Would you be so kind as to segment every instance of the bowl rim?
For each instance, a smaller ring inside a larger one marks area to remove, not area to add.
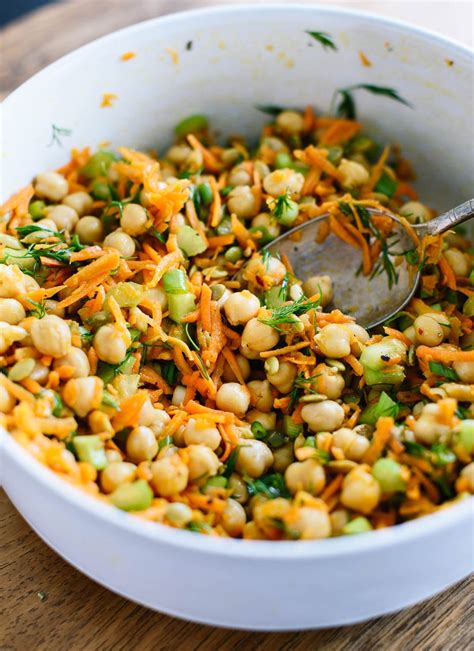
[[[145,20],[119,29],[95,39],[73,50],[44,67],[9,93],[0,101],[0,106],[7,106],[15,95],[48,74],[53,70],[64,66],[77,57],[81,56],[84,50],[95,50],[110,42],[120,39],[124,33],[138,32],[145,28],[152,27],[156,24],[163,25],[174,23],[186,22],[195,18],[211,16],[225,16],[235,14],[247,14],[250,10],[254,15],[260,13],[265,14],[270,12],[319,14],[327,15],[342,16],[397,28],[401,31],[436,42],[458,52],[462,56],[474,57],[474,49],[454,39],[449,38],[435,31],[418,26],[405,21],[375,14],[369,11],[358,10],[347,7],[334,7],[326,4],[310,5],[296,3],[286,4],[274,2],[266,4],[242,4],[226,6],[212,6],[176,12]]]
[[[429,515],[395,526],[354,536],[349,536],[313,541],[280,541],[238,540],[200,535],[140,519],[104,503],[67,482],[32,456],[4,429],[0,427],[0,467],[9,456],[46,489],[57,493],[57,497],[106,525],[124,530],[130,534],[193,552],[236,558],[254,559],[271,562],[276,559],[298,561],[316,558],[330,558],[365,553],[406,543],[448,529],[462,525],[472,518],[474,507],[474,498],[470,497],[462,500],[458,503]],[[214,6],[169,14],[144,21],[122,28],[92,41],[63,56],[34,75],[5,97],[1,104],[4,109],[19,95],[31,85],[56,70],[81,57],[85,50],[93,51],[109,43],[120,40],[123,34],[136,32],[158,25],[175,24],[209,16],[224,17],[252,12],[254,16],[270,12],[344,16],[356,20],[394,27],[407,34],[433,41],[462,56],[473,57],[474,51],[470,47],[432,31],[395,19],[345,7],[274,3],[259,5]]]

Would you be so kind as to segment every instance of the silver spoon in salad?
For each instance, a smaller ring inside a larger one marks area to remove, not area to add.
[[[381,254],[371,273],[365,276],[361,271],[361,250],[343,241],[332,232],[321,242],[317,241],[318,231],[330,215],[326,214],[299,225],[273,240],[263,249],[275,255],[286,255],[293,268],[295,276],[304,280],[314,276],[326,275],[331,278],[333,290],[332,306],[353,317],[364,327],[373,327],[386,321],[402,309],[413,296],[420,280],[420,264],[417,259],[415,233],[420,242],[427,235],[439,235],[474,217],[474,198],[425,223],[412,225],[413,233],[393,214],[372,208],[365,208],[370,215],[380,215],[392,219],[395,224],[390,236],[384,241]]]

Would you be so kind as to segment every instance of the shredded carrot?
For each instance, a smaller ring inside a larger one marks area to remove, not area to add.
[[[228,235],[215,236],[208,238],[208,247],[213,249],[227,246],[233,244],[235,238],[235,234],[226,234]]]
[[[371,67],[372,65],[371,61],[370,61],[362,50],[360,50],[359,53],[359,57],[361,62],[363,66],[367,67]]]
[[[376,427],[370,446],[363,456],[362,461],[363,463],[372,464],[379,458],[390,439],[392,434],[392,429],[394,425],[394,420],[390,417],[383,416],[378,419]]]
[[[363,195],[369,192],[371,192],[379,180],[384,168],[387,159],[390,152],[390,147],[386,146],[383,151],[379,159],[376,164],[372,168],[369,180],[361,189],[361,194]]]
[[[448,286],[451,290],[456,290],[457,288],[456,278],[451,266],[448,261],[445,255],[442,255],[438,263],[438,264],[443,276],[443,284]]]
[[[440,346],[432,347],[421,345],[416,348],[416,354],[420,359],[433,360],[450,363],[456,361],[474,362],[474,350],[453,350],[441,347]]]
[[[342,485],[343,479],[344,479],[343,475],[338,475],[334,477],[321,494],[320,497],[323,501],[327,502],[329,498],[338,492]]]
[[[237,360],[232,350],[228,347],[225,347],[222,352],[229,366],[240,384],[244,385],[245,381],[243,377],[239,366],[238,365]]]
[[[321,143],[330,146],[338,145],[346,142],[355,136],[360,130],[362,125],[359,123],[352,120],[343,120],[341,119],[329,126],[323,134],[321,138]]]
[[[212,228],[215,228],[219,223],[221,219],[221,210],[222,206],[218,187],[215,179],[212,175],[209,179],[209,184],[211,188],[213,196],[213,200],[210,208],[209,215],[209,223]]]
[[[298,343],[280,348],[262,352],[260,353],[260,357],[264,359],[274,356],[278,356],[297,351],[310,346],[310,342],[308,341],[298,342]]]
[[[0,373],[0,386],[2,386],[7,390],[9,394],[16,398],[17,400],[28,403],[33,404],[35,403],[35,399],[33,395],[22,387],[9,379],[4,375]]]
[[[123,61],[127,61],[132,59],[136,57],[137,56],[136,52],[131,51],[127,51],[120,56],[120,59]]]
[[[210,287],[207,285],[203,285],[201,292],[200,303],[200,314],[202,327],[206,332],[211,332],[212,328],[211,315],[211,303],[212,293]]]
[[[112,424],[116,432],[128,427],[133,427],[137,426],[142,408],[148,398],[148,393],[145,391],[138,391],[137,393],[122,400],[120,404],[120,410],[113,416]]]
[[[386,335],[394,338],[399,340],[403,343],[408,347],[412,346],[412,342],[401,332],[393,328],[384,325],[383,329]]]
[[[150,282],[147,283],[148,287],[152,288],[156,286],[159,282],[167,270],[172,268],[182,261],[183,257],[181,252],[182,251],[179,250],[169,253],[161,258],[160,262],[156,266],[153,276]]]
[[[211,151],[204,146],[193,134],[188,134],[187,139],[192,148],[201,152],[202,153],[204,165],[207,170],[211,172],[219,172],[221,169],[221,164]]]

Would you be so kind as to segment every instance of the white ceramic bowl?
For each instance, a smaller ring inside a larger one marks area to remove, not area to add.
[[[113,146],[162,147],[169,143],[174,123],[191,112],[205,112],[221,132],[255,133],[266,118],[253,108],[256,103],[298,107],[309,103],[327,111],[334,89],[364,82],[393,87],[414,106],[409,108],[388,99],[358,91],[359,115],[370,131],[391,142],[400,142],[419,172],[419,188],[428,204],[441,209],[468,199],[474,174],[471,146],[473,139],[472,106],[472,53],[433,34],[381,18],[330,8],[288,5],[217,8],[174,15],[136,25],[95,42],[56,62],[18,89],[1,105],[1,194],[4,199],[41,170],[52,169],[67,161],[69,147],[110,141]],[[273,543],[216,539],[143,522],[80,493],[28,456],[4,431],[0,438],[2,483],[9,497],[36,532],[58,553],[89,576],[118,593],[157,610],[201,622],[234,627],[270,630],[300,629],[346,624],[399,609],[432,595],[467,575],[472,567],[472,500],[404,525],[362,535],[322,541]],[[328,32],[335,40],[339,51],[326,50],[304,33],[308,30]],[[112,108],[100,108],[102,94],[108,92],[118,95]],[[52,138],[52,125],[73,133],[57,132],[62,148]],[[359,50],[374,63],[370,68],[361,66]],[[128,50],[138,56],[124,63],[119,56]]]

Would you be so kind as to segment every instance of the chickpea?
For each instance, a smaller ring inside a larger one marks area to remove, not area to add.
[[[87,244],[93,244],[102,240],[103,236],[103,226],[101,220],[94,216],[86,216],[80,218],[75,228],[75,231],[82,243]]]
[[[37,382],[42,385],[46,384],[49,374],[49,368],[37,361],[35,361],[35,364],[29,376],[33,380]]]
[[[182,385],[177,385],[174,390],[173,392],[172,399],[171,401],[173,406],[179,406],[183,404],[186,392],[186,388]]]
[[[442,422],[440,408],[436,403],[430,403],[423,406],[419,417],[415,422],[412,428],[417,442],[427,445],[431,445],[437,442],[441,436],[445,436],[449,434],[450,428]]]
[[[232,498],[237,501],[241,504],[245,504],[248,500],[249,496],[247,485],[245,481],[237,474],[232,474],[228,480],[227,487],[231,492]]]
[[[66,312],[65,308],[58,308],[58,301],[51,299],[45,299],[44,304],[45,310],[47,314],[51,314],[64,319]]]
[[[354,336],[357,341],[351,343],[351,349],[354,354],[359,354],[363,348],[359,344],[365,344],[370,338],[369,333],[361,326],[355,323],[348,323],[344,325]]]
[[[471,265],[469,261],[467,256],[463,252],[456,248],[450,248],[445,251],[445,256],[454,273],[458,277],[464,277],[468,276],[471,268]]]
[[[187,466],[181,459],[177,453],[173,455],[161,458],[155,461],[151,465],[152,479],[150,483],[159,496],[166,497],[179,493],[186,488],[189,476],[189,471]]]
[[[242,505],[234,499],[228,497],[225,508],[222,514],[221,523],[226,532],[233,537],[240,537],[243,532],[244,526],[246,522],[246,514]]]
[[[79,219],[77,212],[72,208],[66,205],[58,205],[53,207],[47,212],[48,218],[52,220],[55,224],[55,230],[61,231],[63,230],[72,232]]]
[[[11,345],[15,342],[25,340],[28,336],[28,332],[23,328],[18,326],[14,326],[4,322],[0,322],[0,354],[5,353]]]
[[[93,204],[93,200],[91,196],[87,193],[82,191],[78,191],[67,195],[62,202],[65,206],[66,205],[75,210],[76,214],[80,217],[86,214],[91,209]]]
[[[236,463],[236,470],[241,474],[247,474],[254,478],[258,478],[269,469],[273,462],[273,455],[270,449],[264,442],[253,439],[241,439],[239,442],[240,448]]]
[[[284,473],[287,468],[293,463],[295,459],[294,454],[294,448],[293,443],[290,442],[274,450],[273,453],[274,457],[273,468],[276,472]]]
[[[243,530],[243,538],[249,540],[266,540],[265,536],[261,530],[257,526],[254,521],[251,521],[246,523]]]
[[[442,326],[438,321],[436,315],[430,314],[422,314],[416,318],[413,325],[415,330],[415,334],[417,343],[432,347],[439,345],[443,341],[445,334]]]
[[[36,222],[36,226],[40,226],[45,229],[54,231],[58,228],[57,227],[55,223],[52,219],[46,218],[45,218]]]
[[[99,378],[95,376],[88,376],[69,380],[65,385],[63,391],[63,398],[65,403],[80,417],[85,417],[91,411],[100,407],[103,393],[103,381]]]
[[[0,264],[0,298],[15,298],[19,295],[24,294],[27,290],[27,285],[26,281],[27,277],[20,269],[17,265],[10,265]]]
[[[253,510],[253,515],[256,526],[268,537],[271,538],[279,537],[281,534],[280,530],[275,526],[275,521],[284,520],[285,516],[289,513],[291,506],[290,502],[286,499],[282,498],[277,498],[275,499],[263,501],[257,504]]]
[[[275,238],[279,236],[281,232],[281,226],[270,214],[266,213],[261,213],[254,217],[251,223],[252,227],[258,229],[259,227],[266,230],[271,237]]]
[[[126,445],[126,451],[129,458],[134,462],[138,463],[151,460],[158,454],[158,444],[153,431],[149,428],[145,426],[139,426],[132,429],[127,438]]]
[[[227,206],[229,213],[235,213],[236,216],[242,218],[247,218],[254,217],[259,212],[260,206],[260,199],[252,190],[248,185],[239,185],[230,192],[228,198]]]
[[[286,135],[296,135],[300,134],[303,130],[304,126],[304,122],[303,117],[300,113],[290,110],[285,110],[278,115],[276,119],[276,125],[279,130]]]
[[[337,509],[331,512],[330,517],[332,532],[335,535],[342,535],[344,526],[349,522],[350,516],[349,512],[345,509]]]
[[[260,411],[256,409],[254,409],[247,412],[246,417],[246,421],[249,423],[258,422],[267,430],[274,430],[276,427],[276,419],[277,415],[275,412],[265,413]]]
[[[98,328],[93,340],[93,345],[99,359],[110,364],[119,364],[125,359],[127,350],[131,343],[130,334],[126,331],[114,324],[107,324]]]
[[[368,182],[370,175],[368,171],[361,163],[343,158],[338,168],[339,171],[342,175],[342,181],[341,183],[344,189],[350,190],[361,186]]]
[[[323,363],[316,365],[314,371],[315,379],[312,386],[315,391],[324,395],[331,400],[335,400],[341,396],[345,386],[344,378],[336,368],[330,367]]]
[[[119,461],[112,461],[101,473],[100,481],[102,489],[105,493],[112,493],[119,486],[126,483],[130,483],[136,478],[136,465],[132,463]],[[107,451],[108,453],[112,451]]]
[[[256,318],[254,317],[247,322],[244,328],[241,341],[242,348],[242,352],[247,358],[246,349],[258,353],[272,349],[279,342],[279,333],[270,326],[261,322]]]
[[[249,377],[251,372],[250,365],[246,357],[240,354],[235,355],[236,361],[241,373],[242,377],[245,382]],[[222,377],[225,382],[234,382],[238,380],[231,368],[227,362],[225,362]]]
[[[39,197],[48,199],[52,201],[60,201],[68,194],[68,181],[60,174],[53,171],[49,171],[38,174],[34,182],[35,194]]]
[[[144,234],[146,231],[146,224],[148,220],[147,214],[145,210],[141,205],[134,203],[128,203],[124,208],[120,219],[120,223],[123,230],[127,234],[135,237]]]
[[[303,490],[313,495],[321,494],[326,482],[325,473],[323,467],[315,460],[310,458],[302,462],[295,462],[290,464],[285,471],[285,481],[291,493],[295,494],[299,491]]]
[[[426,206],[421,203],[417,201],[411,201],[404,204],[399,210],[399,214],[403,216],[412,224],[423,223],[430,220],[431,216],[431,212]]]
[[[178,502],[175,502],[170,504],[166,507],[165,516],[169,523],[175,526],[180,528],[184,527],[191,521],[193,517],[193,513],[191,508],[186,504]]]
[[[188,464],[189,470],[189,477],[191,481],[200,481],[216,475],[221,465],[221,463],[215,453],[208,447],[204,445],[193,445],[195,444],[187,446],[187,452],[189,456],[189,460]]]
[[[231,412],[241,417],[245,414],[248,409],[250,402],[250,393],[246,386],[235,382],[223,383],[219,389],[218,389],[216,397],[216,405],[218,409]]]
[[[360,461],[370,445],[369,440],[364,436],[355,432],[348,428],[341,428],[333,432],[333,445],[343,451],[345,458],[354,461]]]
[[[344,411],[341,405],[334,401],[330,400],[322,400],[324,401],[305,404],[302,410],[301,415],[303,419],[308,425],[313,432],[327,431],[331,432],[339,428],[342,424],[344,420]]]
[[[55,369],[61,366],[70,366],[74,368],[73,378],[86,377],[90,374],[90,365],[89,360],[86,354],[82,349],[72,346],[66,355],[55,360],[53,366]]]
[[[378,481],[368,472],[363,467],[359,466],[349,472],[344,479],[342,486],[342,490],[340,500],[343,505],[352,510],[367,514],[371,513],[379,503],[381,491]]]
[[[167,152],[165,157],[174,164],[180,166],[187,162],[187,160],[192,152],[192,149],[187,145],[181,144],[172,146]]]
[[[0,298],[0,321],[7,323],[11,325],[16,325],[26,317],[26,313],[24,308],[22,304],[18,300],[11,298]]]
[[[278,372],[271,374],[267,373],[267,380],[282,393],[289,393],[291,390],[298,371],[296,366],[289,362],[284,361],[279,363]]]
[[[105,237],[103,244],[104,247],[109,247],[117,250],[122,257],[129,258],[133,256],[135,252],[135,242],[128,234],[119,229],[117,229]]]
[[[273,406],[273,396],[270,383],[266,380],[262,381],[255,380],[248,383],[247,386],[250,392],[250,401],[252,406],[262,412],[269,412]]]
[[[119,450],[111,449],[107,449],[105,452],[107,458],[108,464],[110,464],[118,462],[118,463],[122,462],[122,455]]]
[[[188,420],[184,429],[184,441],[186,446],[191,445],[203,445],[208,447],[212,450],[216,450],[219,446],[221,442],[221,436],[218,429],[205,419],[196,419],[192,418]]]
[[[453,364],[453,368],[459,377],[460,380],[465,383],[474,384],[474,362],[470,361],[455,361]]]
[[[239,164],[233,168],[230,172],[228,181],[229,185],[236,187],[237,186],[250,186],[252,182],[252,177],[243,164]]]
[[[470,493],[474,493],[474,462],[471,462],[462,469],[460,473],[460,478],[461,482],[465,485],[465,489],[467,489]]]
[[[289,168],[284,168],[282,169],[278,169],[265,176],[263,183],[263,187],[268,194],[276,198],[286,193],[295,194],[300,194],[304,183],[304,175]]]
[[[332,302],[334,295],[331,277],[327,275],[316,275],[307,279],[302,286],[303,291],[308,298],[315,295],[321,293],[321,306],[325,307]]]
[[[0,413],[8,413],[12,410],[16,403],[15,399],[7,390],[1,383],[0,386]]]
[[[336,359],[345,357],[351,353],[351,332],[344,325],[338,324],[328,324],[322,328],[320,332],[315,336],[315,340],[322,354],[327,357]]]
[[[248,290],[243,290],[243,291],[233,293],[227,300],[224,306],[224,310],[226,317],[231,325],[245,325],[248,321],[256,316],[260,308],[260,302],[258,298]]]
[[[166,294],[162,287],[149,288],[146,293],[146,297],[152,302],[159,304],[163,312],[167,309],[168,304]]]
[[[295,516],[291,518],[291,529],[299,533],[299,539],[304,540],[328,538],[331,534],[331,523],[330,516],[325,510],[308,506],[304,506],[297,509]]]
[[[62,319],[54,315],[47,315],[40,319],[34,320],[30,331],[33,343],[37,350],[42,353],[57,358],[65,356],[71,350],[71,333],[68,324]]]

